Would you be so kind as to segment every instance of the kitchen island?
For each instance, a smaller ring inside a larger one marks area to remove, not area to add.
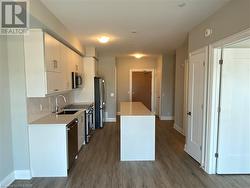
[[[155,160],[155,115],[149,110],[140,102],[120,102],[120,115],[121,119],[120,132],[120,161],[150,161]]]

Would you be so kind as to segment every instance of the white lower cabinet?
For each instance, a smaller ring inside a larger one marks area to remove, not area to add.
[[[84,139],[85,141],[85,111],[82,113],[77,117],[78,121],[78,150],[79,152],[83,144],[85,144]]]
[[[67,170],[68,164],[68,155],[67,157],[68,152],[67,150],[68,146],[66,125],[56,125],[58,124],[48,125],[43,124],[39,125],[38,124],[34,125],[29,125],[29,135],[30,157],[30,163],[31,173],[32,177],[66,177],[68,174]]]

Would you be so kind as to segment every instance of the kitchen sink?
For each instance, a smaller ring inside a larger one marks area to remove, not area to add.
[[[77,110],[64,110],[61,112],[57,114],[60,115],[69,115],[74,114],[78,112]]]

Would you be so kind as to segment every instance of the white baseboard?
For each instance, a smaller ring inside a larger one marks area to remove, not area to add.
[[[116,122],[116,118],[107,118],[106,117],[105,122]]]
[[[160,116],[160,120],[174,120],[174,116]]]
[[[14,170],[15,178],[15,179],[28,180],[32,178],[30,170],[16,170],[15,172]]]
[[[181,127],[180,129],[180,125],[179,127],[175,122],[174,125],[174,129],[180,133],[185,136],[184,133],[183,129]]]
[[[15,179],[15,174],[16,173],[12,172],[10,174],[6,176],[3,180],[0,181],[0,187],[2,188],[3,187],[4,188],[9,186]]]
[[[12,172],[2,180],[0,182],[0,188],[4,188],[7,187],[13,182],[18,179],[19,180],[29,180],[33,177],[31,177],[31,173],[30,170],[17,170]]]

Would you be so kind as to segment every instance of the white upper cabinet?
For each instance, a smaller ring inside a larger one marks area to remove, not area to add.
[[[80,65],[77,59],[82,57],[76,53],[72,50],[54,38],[50,35],[44,32],[40,29],[32,29],[28,35],[24,36],[25,65],[26,79],[27,97],[45,97],[46,95],[53,94],[60,92],[68,91],[72,89],[72,84],[71,72],[78,72]]]
[[[60,55],[60,63],[62,75],[62,82],[64,89],[65,87],[67,91],[68,90],[72,89],[71,80],[71,76],[70,63],[71,63],[70,61],[69,54],[71,50],[66,46],[62,44],[60,46],[61,57]]]
[[[45,51],[46,70],[46,71],[53,72],[61,72],[60,50],[61,43],[57,40],[48,34],[46,33],[44,33],[44,37],[45,47],[44,51]]]

